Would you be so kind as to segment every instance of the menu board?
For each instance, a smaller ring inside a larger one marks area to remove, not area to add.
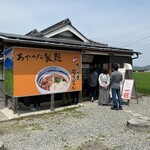
[[[122,94],[121,95],[122,99],[126,99],[127,100],[131,99],[132,93],[134,82],[134,80],[130,79],[125,79],[123,82],[122,90]]]

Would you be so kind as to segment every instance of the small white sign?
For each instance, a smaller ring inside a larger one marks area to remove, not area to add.
[[[123,79],[124,81],[126,69],[124,68],[119,68],[118,71],[121,72]]]
[[[132,93],[134,82],[134,80],[129,79],[125,79],[123,82],[122,90],[122,94],[121,95],[122,99],[127,99],[127,100],[131,99]]]

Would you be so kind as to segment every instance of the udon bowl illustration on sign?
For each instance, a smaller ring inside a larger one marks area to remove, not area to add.
[[[63,68],[56,66],[49,66],[51,67],[47,67],[43,69],[38,72],[35,78],[35,83],[38,90],[41,94],[57,93],[66,92],[68,89],[70,85],[70,78],[71,80],[69,72]]]

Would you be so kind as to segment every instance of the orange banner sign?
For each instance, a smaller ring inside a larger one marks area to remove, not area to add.
[[[15,47],[11,48],[12,57],[13,65],[12,73],[13,77],[13,84],[9,91],[12,87],[13,90],[12,95],[15,97],[27,96],[44,94],[59,93],[73,91],[77,91],[82,90],[82,82],[81,53],[79,52],[75,52],[62,50],[42,49],[30,48]],[[8,55],[6,52],[11,50],[9,49],[4,53]],[[5,68],[6,72],[8,71],[8,68]],[[6,82],[11,82],[6,79]],[[7,94],[7,89],[6,92]]]

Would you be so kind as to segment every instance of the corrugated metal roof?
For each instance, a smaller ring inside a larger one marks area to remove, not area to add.
[[[108,46],[108,44],[104,44],[93,41],[88,39],[83,35],[75,28],[72,26],[71,22],[68,18],[66,19],[39,32],[35,29],[31,31],[25,35],[12,34],[8,33],[0,33],[0,39],[5,40],[3,41],[8,42],[30,44],[34,44],[46,46],[60,47],[60,46],[68,48],[87,50],[96,50],[114,52],[114,51],[119,53],[129,53],[131,54],[138,53],[140,52],[135,52],[131,49],[129,49],[114,47]],[[55,30],[64,26],[67,26],[65,25],[70,25],[78,32],[88,40],[90,42],[85,42],[69,38],[60,38],[58,35],[58,38],[54,36],[54,38],[44,37],[44,35]]]
[[[43,37],[34,37],[22,35],[13,34],[5,33],[0,33],[0,38],[8,42],[12,41],[18,43],[16,42],[30,43],[28,42],[32,43],[36,43],[35,42],[40,44],[42,43],[44,45],[49,45],[47,44],[51,45],[56,46],[62,45],[63,47],[67,46],[66,47],[74,48],[76,47],[84,49],[90,49],[97,50],[95,49],[100,50],[100,49],[111,51],[119,51],[117,52],[121,51],[124,52],[133,53],[133,50],[131,49],[126,49],[122,48],[112,47],[106,45],[100,44],[93,42],[87,43],[85,42],[75,41],[64,39],[54,39]]]

